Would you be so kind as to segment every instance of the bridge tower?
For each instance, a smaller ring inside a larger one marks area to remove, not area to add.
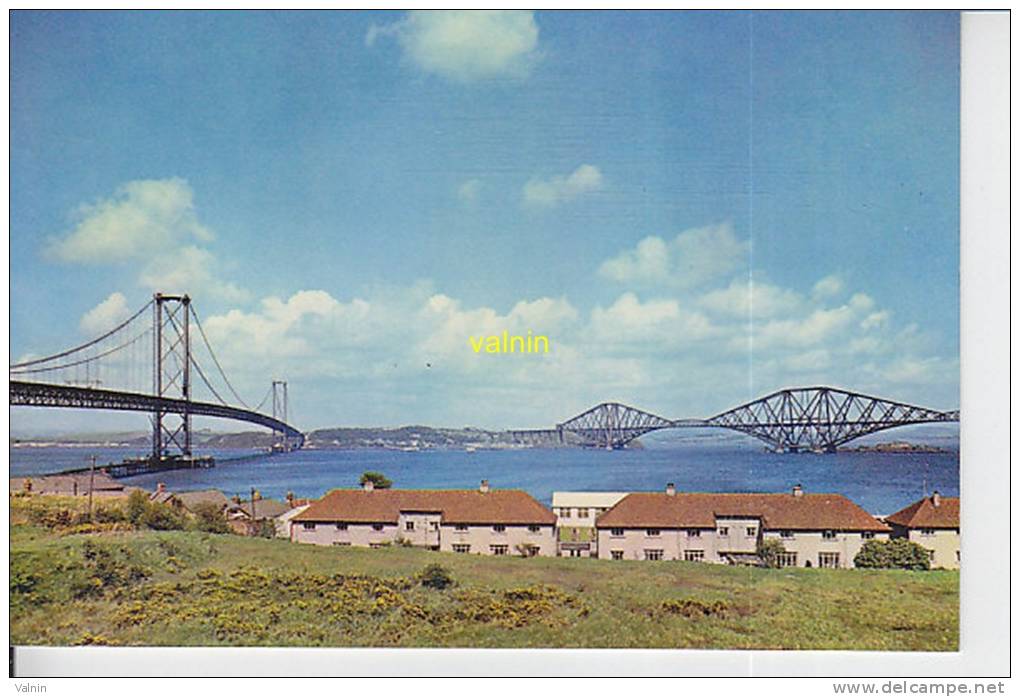
[[[286,423],[288,416],[288,382],[281,380],[272,380],[272,414],[273,418]],[[286,432],[278,431],[274,449],[289,450],[289,444]]]
[[[191,354],[189,324],[190,312],[190,297],[186,295],[166,295],[157,292],[153,297],[153,394],[158,398],[181,399],[187,403],[191,402]],[[171,455],[171,448],[185,458],[192,455],[191,412],[185,407],[184,413],[178,415],[156,410],[152,418],[153,426],[153,458],[157,460]]]

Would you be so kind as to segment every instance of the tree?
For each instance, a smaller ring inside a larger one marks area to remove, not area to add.
[[[136,489],[129,495],[127,503],[127,515],[128,519],[132,524],[138,526],[148,507],[148,498],[142,490]]]
[[[780,555],[784,554],[786,550],[783,544],[780,540],[772,539],[761,541],[758,546],[757,555],[762,565],[768,568],[780,568]]]
[[[366,471],[361,476],[359,483],[363,486],[370,481],[375,489],[387,489],[392,487],[393,482],[381,473],[373,471]]]
[[[930,559],[928,550],[922,546],[903,538],[888,540],[870,540],[865,543],[854,559],[855,566],[859,568],[874,568],[920,570],[930,570]]]
[[[186,519],[179,513],[167,505],[155,503],[146,502],[146,509],[139,519],[138,524],[143,527],[155,530],[183,530],[186,526]]]
[[[231,530],[225,519],[220,506],[211,502],[205,502],[195,505],[193,512],[195,515],[195,528],[200,531],[205,532],[221,534],[229,533]]]

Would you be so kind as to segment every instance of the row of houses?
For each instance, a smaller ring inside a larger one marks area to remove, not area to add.
[[[676,560],[734,564],[755,563],[760,544],[774,539],[783,545],[778,561],[781,566],[848,568],[866,541],[905,538],[928,549],[933,568],[960,568],[959,499],[931,494],[886,517],[875,517],[841,494],[807,493],[799,484],[786,493],[679,493],[671,483],[661,492],[554,492],[551,511],[524,491],[493,489],[484,479],[477,490],[417,490],[375,489],[369,480],[361,489],[334,490],[318,501],[227,498],[221,491],[170,492],[161,484],[147,495],[151,501],[194,512],[203,504],[217,507],[235,533],[261,533],[267,521],[274,526],[276,535],[295,542],[322,545],[374,547],[401,544],[465,554],[586,557],[619,560]],[[11,491],[69,495],[124,496],[134,489],[98,471],[94,476],[78,474],[11,479]]]
[[[760,544],[771,539],[781,543],[780,566],[849,568],[863,545],[870,539],[906,538],[928,548],[933,567],[959,568],[959,499],[932,494],[885,518],[876,518],[841,494],[807,493],[798,485],[787,493],[680,493],[670,483],[663,492],[556,492],[551,511],[522,490],[493,490],[485,480],[477,490],[412,490],[374,489],[370,481],[361,489],[334,490],[291,518],[289,536],[293,542],[323,545],[376,547],[403,544],[450,552],[491,555],[569,556],[624,560],[678,560],[736,564],[756,562]]]

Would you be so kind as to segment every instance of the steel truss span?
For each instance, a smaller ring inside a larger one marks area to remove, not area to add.
[[[281,420],[255,412],[230,406],[136,393],[62,385],[15,381],[10,382],[10,406],[83,408],[160,413],[172,413],[181,415],[218,417],[248,422],[284,433],[288,439],[293,439],[300,448],[304,441],[304,434]]]
[[[557,426],[558,431],[574,433],[592,447],[619,448],[646,433],[669,428],[720,427],[738,431],[757,438],[776,450],[794,452],[833,452],[840,446],[868,434],[905,425],[959,421],[959,411],[939,411],[829,387],[807,387],[781,390],[707,419],[668,419],[618,403],[603,403]]]

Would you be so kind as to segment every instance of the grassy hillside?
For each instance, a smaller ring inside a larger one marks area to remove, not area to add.
[[[757,648],[815,649],[956,650],[958,645],[958,573],[806,569],[778,570],[727,567],[695,563],[610,561],[564,558],[489,558],[396,547],[383,549],[319,548],[269,540],[197,532],[112,530],[82,534],[30,524],[12,499],[11,560],[11,642],[17,644],[367,646]],[[442,591],[423,586],[418,576],[424,567],[437,562],[450,571],[457,584]]]

